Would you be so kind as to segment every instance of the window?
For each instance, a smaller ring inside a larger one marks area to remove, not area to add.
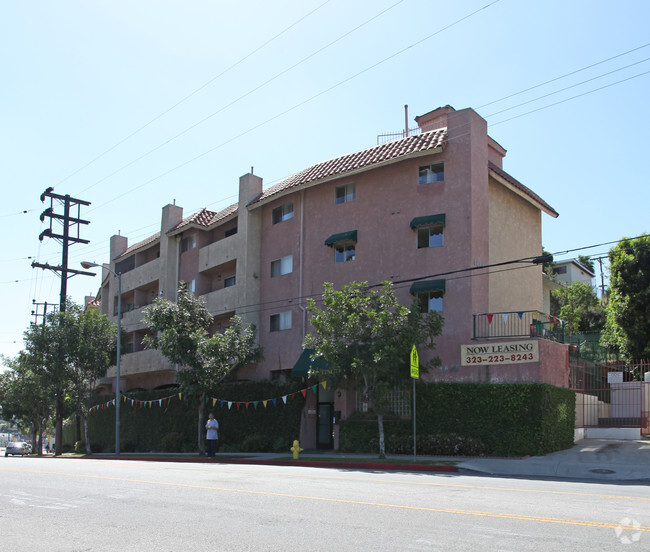
[[[553,267],[553,273],[556,274],[566,274],[567,272],[567,268],[568,267],[564,266]]]
[[[223,283],[223,287],[225,288],[233,286],[236,284],[236,277],[237,276],[234,275],[224,278]]]
[[[196,291],[196,282],[195,280],[191,280],[191,281],[187,283],[187,291],[190,293],[194,294]]]
[[[438,247],[443,245],[443,226],[439,224],[432,226],[418,229],[417,244],[418,248]]]
[[[413,283],[409,291],[419,299],[421,310],[423,313],[432,312],[443,312],[443,299],[446,287],[446,280],[420,280]]]
[[[287,274],[291,273],[293,269],[293,256],[289,255],[277,260],[271,261],[271,277],[278,277]]]
[[[353,183],[342,185],[343,186],[337,186],[335,190],[335,203],[337,204],[349,202],[354,201],[356,197],[355,188],[355,184]]]
[[[443,181],[444,179],[444,163],[436,163],[419,167],[419,184],[426,184],[434,182]]]
[[[438,290],[430,292],[420,293],[417,295],[420,301],[421,312],[425,313],[432,312],[443,312],[443,292]]]
[[[181,252],[185,252],[196,247],[196,243],[194,235],[181,239]]]
[[[338,245],[334,248],[335,250],[335,263],[340,263],[355,260],[355,252],[356,244],[349,244],[347,245]]]
[[[237,234],[237,227],[233,227],[235,228],[231,228],[225,231],[224,236],[224,237],[228,237]]]
[[[276,224],[293,218],[294,214],[294,207],[293,202],[290,202],[273,209],[272,214],[272,224]]]
[[[271,332],[291,329],[292,325],[292,320],[291,311],[286,311],[277,314],[271,315],[270,320],[270,330]]]

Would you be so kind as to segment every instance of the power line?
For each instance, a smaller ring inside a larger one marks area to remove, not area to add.
[[[94,158],[55,184],[55,187],[65,182],[70,178],[89,166],[155,122],[222,76],[237,66],[275,40],[292,28],[327,4],[331,0],[327,0],[268,40],[228,67],[220,73],[178,101],[158,115]]]
[[[303,58],[289,67],[283,70],[264,82],[246,92],[217,110],[199,120],[175,135],[136,158],[84,189],[82,193],[105,181],[106,180],[172,142],[183,135],[239,102],[253,93],[259,90],[300,65],[371,22],[403,2],[405,0],[399,0],[397,2],[373,16],[351,30],[345,33],[334,40]]]
[[[650,58],[646,58],[636,62],[620,68],[615,69],[611,71],[563,88],[524,102],[511,107],[509,107],[485,116],[487,118],[506,112],[539,100],[565,91],[612,74],[621,71],[650,60]]]
[[[503,123],[546,109],[584,96],[628,81],[648,74],[650,71],[647,71],[603,86],[565,99],[538,108],[491,124],[492,127],[496,126]]]
[[[470,18],[476,14],[486,9],[499,2],[501,0],[495,0],[490,3],[460,18],[423,38],[367,67],[329,87],[261,122],[207,150],[186,161],[167,170],[120,195],[116,196],[90,210],[93,211],[103,207],[174,172],[179,169],[203,157],[248,134],[291,112],[321,96],[358,77],[413,48]]]
[[[637,47],[617,55],[613,56],[592,64],[562,75],[512,94],[487,103],[477,107],[477,110],[494,104],[543,86],[594,67],[607,62],[618,58],[647,47],[650,46],[650,42]]]

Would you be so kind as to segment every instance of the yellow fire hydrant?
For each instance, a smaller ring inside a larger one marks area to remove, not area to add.
[[[299,459],[299,453],[305,449],[301,448],[298,440],[293,440],[293,446],[289,449],[292,451],[293,455],[293,459]]]

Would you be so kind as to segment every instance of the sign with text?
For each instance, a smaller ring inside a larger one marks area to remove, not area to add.
[[[415,344],[412,348],[410,358],[410,370],[411,378],[419,379],[419,358]]]
[[[533,362],[539,361],[539,353],[538,342],[535,340],[528,340],[524,341],[491,343],[484,343],[472,345],[461,345],[461,366],[480,365],[509,364],[515,364]]]

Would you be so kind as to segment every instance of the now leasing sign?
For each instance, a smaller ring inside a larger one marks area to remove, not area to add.
[[[473,345],[461,345],[461,365],[465,366],[474,365],[515,364],[530,362],[535,362],[539,360],[539,355],[538,342],[534,340],[494,343],[485,343]]]

